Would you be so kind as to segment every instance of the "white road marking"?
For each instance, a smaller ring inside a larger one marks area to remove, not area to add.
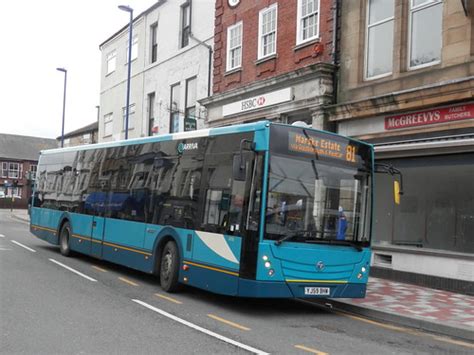
[[[11,240],[11,242],[25,249],[30,251],[31,252],[35,252],[37,251],[33,249],[18,242],[14,240]]]
[[[0,238],[5,238],[5,235],[1,234],[0,233]]]
[[[223,341],[238,347],[255,354],[264,355],[268,355],[269,353],[263,351],[244,344],[233,340],[211,331],[194,324],[164,311],[148,304],[142,301],[136,299],[132,299],[132,301],[141,305],[147,308],[164,316],[196,330]]]
[[[90,281],[96,282],[98,281],[94,279],[72,268],[59,262],[55,260],[50,258],[49,260],[54,263],[84,278]]]
[[[0,251],[8,251],[12,249],[0,247]]]

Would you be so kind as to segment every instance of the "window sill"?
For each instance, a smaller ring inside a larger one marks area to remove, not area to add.
[[[382,74],[371,77],[368,77],[364,78],[364,82],[372,82],[381,79],[390,77],[394,74],[391,72],[390,73]]]
[[[411,71],[422,70],[420,69],[428,68],[441,64],[441,60],[437,60],[439,61],[436,61],[428,63],[417,65],[419,66],[408,67],[408,68],[409,73]]]
[[[295,51],[295,52],[299,50],[315,44],[320,42],[321,41],[319,37],[316,37],[316,38],[309,40],[308,40],[304,42],[297,43],[295,47],[293,47],[293,51]]]
[[[133,64],[136,60],[137,62],[137,57],[133,59],[132,59],[131,63]],[[124,65],[124,66],[128,66],[128,62],[127,61]]]
[[[231,70],[225,72],[224,75],[225,76],[229,76],[236,73],[241,72],[242,72],[242,67],[237,67],[239,68],[235,68]]]
[[[269,55],[265,57],[259,59],[254,62],[254,64],[258,66],[259,65],[268,61],[273,60],[278,58],[277,54],[275,53],[276,54]]]

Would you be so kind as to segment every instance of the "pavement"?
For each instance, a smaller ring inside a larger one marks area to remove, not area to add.
[[[474,342],[474,297],[425,287],[378,278],[370,277],[368,284],[366,297],[362,299],[319,299],[312,302],[323,306],[381,321],[395,323],[401,325],[433,332]],[[12,217],[29,223],[28,210],[13,210]]]

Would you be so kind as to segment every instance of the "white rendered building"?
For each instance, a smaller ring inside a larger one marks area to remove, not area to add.
[[[215,2],[211,0],[160,0],[154,5],[134,18],[132,31],[131,78],[128,138],[132,138],[204,128],[205,108],[199,105],[198,100],[209,96],[211,80],[210,76],[214,27],[214,10]],[[127,87],[129,28],[128,24],[100,45],[102,56],[99,133],[99,142],[125,139],[125,115]]]

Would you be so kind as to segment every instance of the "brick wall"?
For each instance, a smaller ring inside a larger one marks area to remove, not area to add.
[[[310,42],[297,46],[296,40],[297,34],[297,0],[260,0],[250,1],[242,0],[238,6],[234,8],[229,7],[227,0],[216,0],[214,50],[213,93],[220,93],[234,89],[256,81],[269,78],[320,62],[332,62],[333,24],[333,0],[320,0],[320,10],[319,40]],[[259,10],[278,2],[277,23],[277,41],[276,56],[258,62],[258,32]],[[239,22],[243,21],[242,60],[241,69],[226,73],[226,60],[227,28]]]

